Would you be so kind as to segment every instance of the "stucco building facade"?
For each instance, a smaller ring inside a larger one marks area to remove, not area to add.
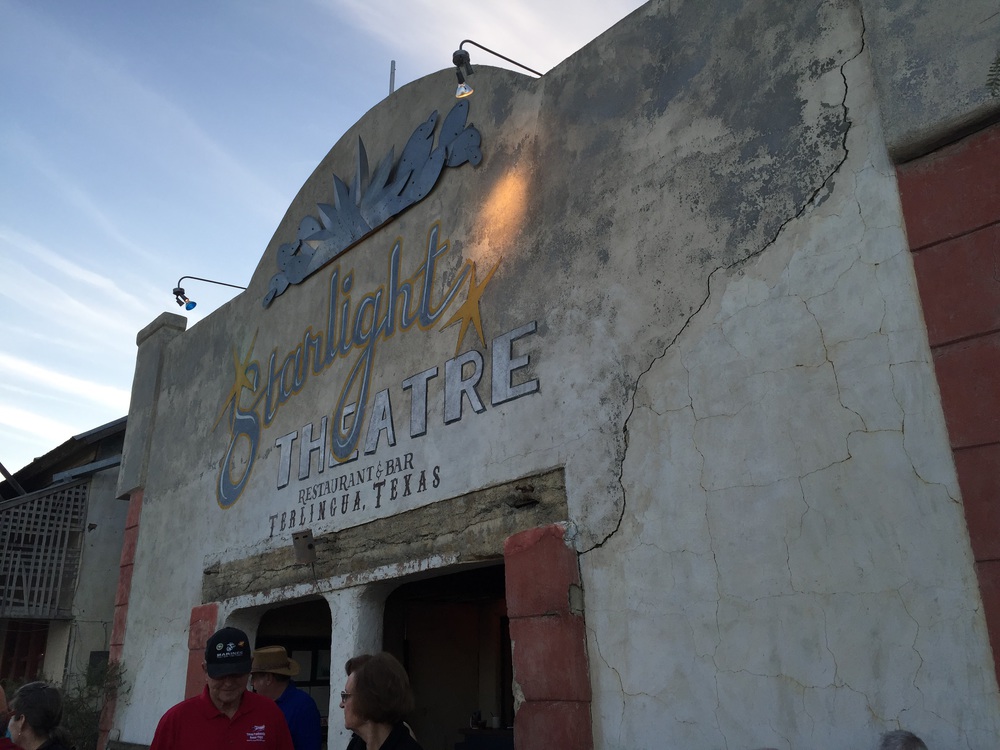
[[[287,642],[309,660],[315,696],[337,694],[346,658],[386,647],[407,662],[418,697],[414,726],[427,749],[510,741],[518,748],[833,748],[870,746],[885,729],[908,727],[936,747],[993,748],[1000,733],[1000,704],[989,631],[998,632],[996,445],[1000,442],[996,371],[998,168],[978,172],[972,218],[965,199],[937,195],[932,175],[955,172],[951,149],[978,149],[972,163],[1000,165],[995,101],[983,85],[1000,38],[1000,16],[989,2],[832,2],[650,2],[539,79],[476,64],[474,97],[456,102],[450,69],[407,85],[373,108],[339,140],[290,204],[243,294],[188,331],[182,316],[163,315],[142,332],[118,491],[130,499],[111,658],[122,661],[129,691],[107,715],[110,739],[145,745],[162,711],[199,687],[200,650],[208,633],[225,622],[243,627],[259,642]],[[948,331],[929,313],[934,286],[966,300],[962,278],[948,286],[941,274],[967,265],[953,251],[976,259],[981,306]],[[941,231],[943,218],[927,221],[920,193],[939,210],[958,200],[964,219]],[[327,698],[330,748],[347,745],[335,699]],[[951,396],[954,372],[979,389],[972,404]],[[468,726],[477,712],[488,728]]]

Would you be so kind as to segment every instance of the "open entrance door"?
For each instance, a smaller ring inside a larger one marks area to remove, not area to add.
[[[324,599],[303,601],[270,609],[262,616],[258,626],[255,647],[282,646],[299,665],[301,671],[294,679],[296,685],[310,694],[318,706],[322,720],[324,747],[326,742],[330,701],[330,671],[332,620],[329,607]]]
[[[506,610],[504,568],[502,564],[432,578],[402,585],[387,598],[384,616],[384,648],[400,659],[407,669],[416,698],[416,709],[412,724],[417,738],[423,747],[445,750],[504,750],[513,748],[513,679],[510,636]]]

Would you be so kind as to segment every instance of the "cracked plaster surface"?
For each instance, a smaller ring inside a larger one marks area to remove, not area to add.
[[[962,514],[888,159],[885,154],[864,51],[844,62],[844,103],[850,118],[843,160],[825,192],[818,193],[762,253],[712,274],[709,297],[638,381],[621,475],[626,500],[620,525],[605,543],[581,557],[589,603],[588,624],[596,709],[595,733],[599,747],[867,747],[881,730],[898,726],[921,727],[937,746],[991,748],[998,729],[989,654]]]
[[[984,662],[985,644],[954,475],[936,394],[890,166],[884,150],[857,7],[847,0],[800,3],[654,2],[534,85],[505,77],[507,114],[476,113],[492,150],[475,181],[515,172],[530,183],[530,200],[517,234],[496,239],[474,205],[453,213],[448,233],[469,252],[507,253],[496,279],[489,324],[501,331],[537,318],[532,375],[543,383],[543,396],[477,417],[476,430],[440,429],[422,443],[430,455],[461,456],[475,468],[448,490],[452,496],[552,467],[565,466],[572,544],[583,553],[597,747],[867,747],[876,728],[898,722],[935,728],[940,746],[986,748],[996,722],[995,685],[967,666]],[[210,497],[219,457],[201,441],[183,441],[162,453],[183,468],[150,485],[144,515],[159,533],[141,539],[135,570],[154,571],[144,607],[130,610],[130,633],[163,626],[160,601],[197,601],[205,549],[240,558],[270,546],[268,540],[247,544],[267,508],[243,502],[194,536],[173,498]],[[405,87],[352,128],[329,158],[346,169],[351,143],[362,130],[373,154],[389,147],[400,112],[423,111],[436,80]],[[177,362],[160,396],[163,441],[176,437],[187,414],[217,411],[211,377]],[[251,338],[257,318],[234,315],[212,318],[190,333],[214,352]],[[406,216],[407,242],[413,242],[464,193],[457,177]],[[381,363],[392,384],[433,362],[421,339]],[[146,650],[157,670],[184,674],[173,638],[185,619]],[[322,187],[320,179],[307,184],[276,233],[270,253]],[[145,737],[155,702],[128,714],[125,737]],[[282,416],[297,428],[318,415],[305,397]],[[358,289],[385,278],[381,259],[358,280]],[[259,498],[273,496],[273,475],[257,471]],[[275,458],[270,438],[260,459]],[[362,628],[347,617],[345,635]],[[195,345],[184,356],[205,360]]]

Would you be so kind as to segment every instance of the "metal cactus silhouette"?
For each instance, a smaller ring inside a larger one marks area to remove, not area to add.
[[[349,187],[337,174],[333,175],[332,203],[316,204],[317,216],[307,215],[300,222],[295,243],[282,243],[277,252],[278,271],[272,278],[261,305],[266,308],[291,285],[298,284],[406,209],[425,198],[435,186],[445,167],[458,167],[468,162],[475,166],[482,161],[480,132],[472,125],[466,125],[469,108],[468,101],[463,100],[456,103],[442,123],[436,148],[434,144],[434,133],[439,116],[436,110],[413,131],[396,163],[392,147],[370,175],[366,148],[359,136],[354,179]]]

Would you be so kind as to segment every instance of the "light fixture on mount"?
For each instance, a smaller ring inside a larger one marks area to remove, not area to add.
[[[246,287],[231,284],[204,278],[191,276],[182,276],[178,281],[173,291],[176,303],[180,306],[189,311],[194,309],[197,303],[186,296],[185,289],[181,286],[181,282],[185,279],[190,279],[243,290],[246,290]]]
[[[543,74],[499,53],[487,48],[472,40],[466,39],[461,42],[458,49],[453,54],[453,63],[456,67],[456,73],[458,81],[458,86],[455,93],[456,98],[465,98],[471,96],[475,90],[467,83],[466,77],[474,74],[468,51],[463,49],[465,44],[470,44],[542,78]]]

